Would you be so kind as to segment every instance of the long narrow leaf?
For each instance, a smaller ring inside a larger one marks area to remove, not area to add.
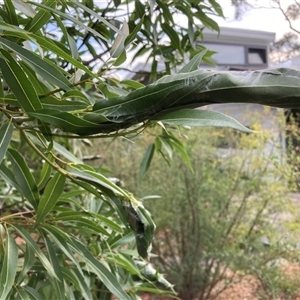
[[[203,50],[192,58],[189,62],[189,63],[184,66],[179,72],[180,73],[187,73],[189,72],[198,70],[200,64],[203,57],[207,52],[207,50],[205,49]]]
[[[59,173],[56,173],[50,181],[49,181],[39,202],[37,212],[36,225],[38,225],[52,209],[54,207],[62,193],[65,185],[65,176]]]
[[[75,24],[76,24],[83,29],[89,32],[107,42],[109,41],[102,35],[101,34],[90,27],[81,22],[77,19],[73,17],[69,14],[64,13],[59,10],[55,9],[41,3],[34,2],[32,1],[28,1],[28,2],[37,6],[43,9],[44,10],[49,11],[59,16],[61,16],[65,18]],[[78,2],[77,5],[79,6]]]
[[[6,122],[1,126],[0,131],[0,165],[5,155],[11,139],[13,130],[13,126],[12,126],[11,122]]]
[[[85,280],[79,271],[75,269],[75,270],[68,267],[62,267],[61,270],[65,281],[70,282],[76,287],[78,291],[80,291],[85,300],[89,300],[92,299],[92,295],[88,287],[85,282]]]
[[[55,294],[57,298],[63,300],[67,300],[65,296],[64,285],[63,278],[60,265],[58,259],[53,246],[50,240],[46,237],[45,239],[45,243],[47,250],[50,262],[53,267],[58,278],[59,279],[52,278],[52,285],[55,291]]]
[[[53,41],[44,37],[26,31],[18,27],[10,25],[2,21],[0,21],[0,29],[4,31],[9,31],[9,36],[15,36],[26,40],[30,40],[31,42],[35,44],[39,47],[41,47],[46,50],[51,51],[62,58],[69,62],[79,69],[81,69],[82,70],[93,78],[97,78],[99,81],[100,79],[97,75],[92,72],[79,61],[75,59],[70,55],[62,49],[56,45]],[[5,36],[5,34],[2,35]]]
[[[22,69],[18,64],[11,56],[8,52],[2,49],[1,53],[6,59],[0,58],[0,67],[2,71],[3,76],[5,80],[16,97],[19,103],[23,108],[27,112],[38,110],[43,108],[40,101],[31,82],[29,80]]]
[[[69,244],[67,243],[72,243],[70,238],[67,233],[66,233],[60,229],[54,226],[49,224],[45,224],[44,227],[44,228],[51,236],[51,237],[59,247],[72,262],[80,269],[78,263],[74,257],[73,253],[72,252],[69,247]]]
[[[16,150],[12,149],[8,149],[7,153],[8,157],[12,164],[12,168],[14,173],[14,175],[17,180],[17,182],[20,187],[23,194],[34,208],[36,209],[37,207],[39,197],[37,184],[36,183],[26,162],[23,156]]]
[[[19,26],[17,25],[19,25],[18,18],[16,12],[16,10],[12,2],[12,0],[6,0],[4,3],[6,8],[10,23],[11,24]]]
[[[49,11],[41,9],[41,11],[40,9],[33,18],[26,24],[25,29],[34,33],[36,32],[40,29],[48,22],[51,17],[51,13]],[[52,0],[48,0],[43,3],[48,6],[55,7],[56,3],[56,1]]]
[[[44,80],[49,82],[67,91],[72,89],[72,85],[66,78],[63,74],[62,75],[63,70],[61,70],[50,61],[47,61],[41,58],[37,55],[13,42],[6,39],[0,38],[0,43],[7,49],[11,51],[15,52],[36,71],[36,73],[40,75]]]
[[[14,225],[15,228],[19,233],[28,245],[28,246],[32,248],[32,249],[44,267],[46,272],[52,277],[58,279],[58,278],[54,269],[52,265],[47,258],[38,245],[30,235],[28,231],[21,227],[16,225]]]
[[[189,107],[194,108],[204,106],[209,104],[234,103],[255,103],[272,106],[286,108],[300,108],[300,91],[299,87],[300,71],[289,69],[270,69],[272,70],[248,71],[241,72],[233,71],[231,72],[223,71],[196,70],[191,72],[165,76],[158,80],[152,84],[134,91],[125,96],[114,97],[104,101],[99,101],[94,104],[92,116],[94,120],[94,115],[104,116],[110,121],[106,121],[107,131],[124,128],[143,122],[150,119],[158,113],[168,112],[178,110]],[[84,118],[88,120],[90,116],[87,114]],[[99,126],[99,133],[103,129]],[[116,126],[116,120],[119,122]]]
[[[140,166],[139,173],[140,178],[141,178],[145,175],[149,168],[154,154],[155,147],[153,143],[151,143],[148,147],[146,151]]]
[[[182,109],[176,111],[158,114],[152,118],[156,121],[160,121],[163,123],[170,125],[193,126],[199,126],[230,127],[241,131],[248,132],[252,132],[251,130],[241,124],[236,120],[224,114],[218,112],[206,110],[186,109]]]
[[[105,125],[98,124],[82,119],[76,116],[66,112],[60,112],[59,110],[49,109],[41,109],[41,110],[34,112],[29,113],[29,115],[49,124],[53,125],[67,132],[85,135],[93,134],[98,133],[101,126],[106,128]]]
[[[128,295],[123,289],[116,277],[98,260],[97,260],[85,246],[77,240],[73,239],[73,242],[75,246],[74,250],[81,256],[88,266],[99,278],[110,291],[120,299],[125,300],[129,300],[131,299]]]
[[[18,256],[18,252],[16,243],[13,237],[8,234],[6,238],[6,243],[5,248],[4,259],[2,263],[2,267],[0,277],[0,299],[6,299],[6,298],[10,292],[14,283],[17,270]]]
[[[5,182],[6,182],[13,187],[22,194],[22,191],[20,187],[16,178],[10,168],[9,168],[2,162],[0,166],[0,175]]]
[[[25,277],[27,273],[33,266],[35,262],[35,255],[33,249],[26,243],[24,254],[24,261],[21,272],[18,275],[17,283],[20,284],[23,280]]]
[[[126,192],[111,181],[103,175],[94,171],[93,171],[86,169],[81,169],[80,170],[78,165],[77,168],[73,168],[69,170],[69,173],[73,175],[77,178],[87,182],[93,185],[97,188],[101,189],[102,187],[111,190],[114,194],[119,195],[125,198],[129,197],[128,196]]]

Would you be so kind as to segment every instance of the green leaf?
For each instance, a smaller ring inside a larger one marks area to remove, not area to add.
[[[37,55],[30,51],[6,39],[0,38],[0,43],[7,49],[11,51],[15,52],[26,62],[31,66],[31,68],[45,80],[57,86],[62,89],[67,91],[72,89],[72,85],[62,74],[63,70],[60,69],[49,60],[42,59]]]
[[[113,64],[114,66],[118,66],[125,62],[127,58],[126,51],[125,49],[124,49],[114,62]]]
[[[194,16],[200,19],[200,20],[205,27],[209,28],[218,32],[220,32],[220,27],[219,29],[218,23],[211,18],[207,16],[208,15],[203,12],[199,11],[195,13]]]
[[[35,300],[44,300],[44,298],[42,298],[40,294],[34,289],[33,288],[28,286],[24,286],[24,288],[28,293],[29,295],[30,293],[31,298]]]
[[[49,11],[68,20],[77,25],[83,29],[89,32],[95,36],[100,38],[107,42],[109,41],[102,35],[90,27],[81,22],[77,19],[71,16],[71,14],[67,14],[62,12],[62,11],[55,9],[41,3],[34,2],[32,1],[28,1],[28,2],[41,8],[46,11]],[[72,2],[86,10],[88,10],[88,8],[78,2],[77,2],[73,0]],[[109,24],[108,26],[112,27],[112,25],[108,22],[107,21],[105,22]],[[99,15],[98,18],[101,18]],[[118,29],[115,31],[119,31]]]
[[[195,46],[195,37],[194,26],[193,22],[189,21],[188,24],[188,35],[190,43],[194,50]]]
[[[16,300],[32,300],[32,298],[31,298],[29,293],[24,289],[21,287],[16,287],[18,288],[14,288],[16,289],[18,294],[17,296],[18,297],[14,299]]]
[[[5,0],[4,2],[7,12],[9,18],[9,22],[10,24],[18,26],[19,25],[18,18],[16,12],[16,10],[11,0]]]
[[[13,127],[10,121],[5,121],[7,122],[3,123],[0,129],[0,165],[4,158],[8,147],[11,140],[13,131]]]
[[[31,20],[31,21],[26,24],[25,29],[26,30],[34,33],[38,31],[40,29],[49,21],[51,17],[51,13],[49,11],[41,9],[41,11],[40,9]],[[50,0],[46,0],[48,1],[44,1],[44,4],[48,6],[55,7],[56,3],[56,1]]]
[[[62,275],[63,273],[64,280],[72,283],[76,287],[78,291],[80,291],[85,300],[89,300],[92,299],[92,295],[88,287],[85,282],[85,279],[78,270],[74,269],[72,269],[69,267],[63,267],[62,265],[61,269]]]
[[[135,0],[135,8],[134,10],[138,17],[141,18],[144,16],[146,9],[145,5],[140,1],[139,0]]]
[[[71,103],[75,102],[76,105],[76,101],[74,100],[80,99],[81,104],[82,103],[85,103],[86,105],[87,106],[91,104],[90,100],[83,92],[76,90],[72,90],[67,92],[62,95],[62,99],[72,99],[72,101]]]
[[[38,183],[38,189],[39,191],[43,189],[47,183],[50,177],[52,170],[52,166],[45,161],[43,164],[43,165],[42,169],[40,173],[40,177]],[[54,161],[54,159],[52,155],[48,155],[48,159],[51,161]]]
[[[57,152],[65,158],[71,162],[75,164],[82,164],[83,162],[73,154],[69,151],[63,146],[60,144],[56,142],[54,142],[54,148],[56,152]]]
[[[164,149],[169,157],[169,159],[172,159],[173,153],[172,147],[171,146],[168,141],[168,139],[166,139],[162,136],[158,136],[157,139],[161,144],[163,149]]]
[[[45,246],[46,246],[50,262],[53,267],[58,278],[59,279],[52,278],[51,281],[53,287],[57,298],[63,300],[67,300],[65,296],[65,292],[63,278],[60,265],[57,256],[58,254],[56,253],[52,244],[50,240],[46,237],[45,240]]]
[[[184,145],[183,145],[181,141],[180,141],[172,135],[169,135],[165,137],[168,141],[171,146],[177,150],[177,151],[181,156],[183,160],[190,169],[192,172],[193,170],[193,168],[191,163],[190,158]]]
[[[125,300],[130,300],[131,298],[126,293],[123,289],[118,280],[100,261],[96,259],[86,247],[80,242],[74,239],[73,240],[74,246],[75,246],[74,250],[81,256],[86,263],[90,270],[94,273],[95,273],[108,289],[110,291],[116,296],[120,299]]]
[[[85,11],[90,14],[94,17],[102,22],[111,29],[116,32],[120,34],[122,34],[121,31],[108,21],[104,18],[98,13],[95,12],[91,9],[77,1],[73,0],[72,2],[76,4],[77,6],[81,8]],[[103,38],[106,42],[107,40]]]
[[[67,233],[63,231],[59,228],[55,226],[49,224],[45,224],[43,228],[44,229],[50,234],[52,240],[57,244],[60,249],[77,267],[80,271],[80,267],[71,250],[70,251],[69,243],[72,243],[70,237]]]
[[[137,89],[145,87],[145,85],[139,82],[134,80],[130,80],[126,79],[127,80],[122,80],[120,83],[124,85],[126,85],[134,89]]]
[[[177,73],[186,73],[197,70],[199,69],[199,65],[201,62],[203,57],[207,52],[207,50],[205,49],[203,50],[192,58],[187,65],[186,65]]]
[[[48,274],[52,277],[56,279],[58,279],[58,278],[54,269],[52,265],[47,258],[38,245],[30,235],[29,232],[22,227],[17,225],[12,226],[16,229],[28,245],[30,247],[31,247],[34,252],[39,259]]]
[[[118,33],[111,48],[110,53],[111,57],[114,58],[119,58],[121,55],[125,50],[125,44],[124,46],[125,39],[129,34],[129,28],[127,22],[124,20],[120,31],[122,32]],[[125,58],[126,56],[126,51],[125,53]]]
[[[31,112],[37,110],[42,109],[41,103],[38,97],[32,84],[26,76],[24,72],[14,59],[13,59],[9,53],[2,49],[1,48],[1,53],[5,59],[0,57],[0,67],[2,71],[3,76],[5,80],[16,97],[19,103],[23,108],[27,112]]]
[[[49,124],[53,125],[62,130],[68,132],[82,135],[86,135],[93,134],[101,132],[101,124],[96,124],[80,118],[67,112],[62,112],[57,110],[51,109],[42,109],[35,112],[30,112],[29,115]],[[105,128],[107,127],[103,126]]]
[[[135,39],[137,35],[140,31],[144,21],[144,17],[142,17],[139,23],[135,27],[133,31],[125,38],[125,43],[124,41],[125,48]]]
[[[85,218],[83,217],[75,217],[71,215],[72,216],[66,216],[62,219],[59,215],[56,219],[61,220],[68,223],[64,223],[66,227],[69,226],[76,228],[76,230],[80,230],[83,232],[89,232],[93,234],[102,234],[108,236],[110,235],[108,231],[105,228],[93,221]]]
[[[213,7],[215,11],[216,11],[218,15],[224,18],[225,18],[225,17],[223,13],[221,5],[215,0],[209,0],[209,2]]]
[[[107,226],[112,229],[112,230],[116,232],[123,233],[123,230],[121,226],[112,220],[102,215],[96,214],[98,215],[94,215],[95,218],[97,218]]]
[[[67,100],[58,100],[57,98],[53,97],[43,97],[41,98],[41,102],[42,104],[44,109],[54,109],[63,112],[68,112],[75,111],[79,110],[84,109],[87,107],[87,104],[81,101],[71,100],[73,101]]]
[[[116,249],[120,247],[122,247],[128,244],[133,242],[135,238],[134,233],[131,229],[127,234],[122,236],[118,235],[117,238],[116,238],[111,241],[110,242],[110,248],[112,249]]]
[[[0,275],[0,299],[6,299],[6,298],[11,291],[12,288],[14,283],[17,270],[18,256],[18,251],[16,243],[13,237],[11,236],[7,233],[5,245],[5,249],[4,258],[2,263],[2,267]]]
[[[73,167],[68,170],[70,174],[76,178],[84,181],[92,185],[101,190],[102,189],[108,189],[116,195],[126,198],[128,197],[127,193],[103,175],[97,172],[87,169],[83,166],[78,165]],[[81,170],[79,167],[83,167]]]
[[[253,132],[233,118],[224,114],[218,112],[206,110],[194,109],[182,109],[176,111],[158,114],[157,116],[154,116],[152,120],[160,121],[165,124],[171,125],[190,126],[203,126],[224,127],[228,127],[242,131],[247,132]]]
[[[65,38],[68,42],[69,48],[73,57],[77,59],[78,59],[79,54],[78,51],[77,46],[74,40],[69,34],[65,26],[61,20],[60,18],[55,15],[54,16],[54,17],[58,25],[62,31],[63,34]]]
[[[117,262],[117,264],[126,270],[130,272],[130,274],[137,275],[141,277],[143,275],[141,275],[139,270],[135,264],[134,260],[128,255],[122,254],[124,253],[119,252],[120,253],[110,253],[106,256],[106,260],[107,259],[113,263]]]
[[[160,0],[156,0],[157,3],[160,8],[162,9],[163,13],[163,17],[165,20],[165,22],[170,23],[173,25],[175,25],[173,18],[173,17],[168,6],[169,5],[167,5]]]
[[[18,10],[23,13],[27,16],[32,18],[36,15],[36,11],[28,4],[22,1],[23,2],[20,1],[16,2],[14,4],[17,10]]]
[[[93,78],[98,78],[96,79],[100,80],[100,78],[80,62],[75,59],[59,47],[52,41],[43,37],[38,36],[33,34],[28,36],[30,37],[28,38],[32,38],[33,41],[45,49],[51,51],[72,64],[73,65],[79,69],[82,70]],[[1,27],[1,21],[0,23],[0,29]]]
[[[19,192],[22,194],[21,188],[20,187],[18,183],[16,178],[11,170],[2,162],[0,166],[0,174],[3,180],[9,184],[9,185],[13,187]]]
[[[182,51],[178,34],[168,23],[164,23],[162,24],[161,24],[163,31],[169,36],[171,43],[172,46],[176,49],[181,52]]]
[[[8,157],[11,162],[14,175],[20,188],[23,195],[30,203],[33,207],[35,209],[37,209],[37,206],[39,198],[38,189],[37,185],[27,164],[23,156],[16,150],[12,149],[8,149],[7,153]]]
[[[37,212],[36,222],[36,226],[44,219],[46,215],[50,213],[52,209],[56,204],[63,191],[65,185],[65,181],[66,177],[63,175],[57,172],[53,177],[48,183],[45,188],[44,192],[39,202]]]
[[[140,166],[139,173],[140,178],[141,178],[145,175],[149,168],[154,154],[155,146],[152,142],[148,147],[146,151]]]
[[[28,272],[33,266],[35,262],[35,255],[33,249],[26,243],[25,247],[24,256],[24,262],[21,271],[18,275],[17,279],[17,283],[20,284],[24,279]]]

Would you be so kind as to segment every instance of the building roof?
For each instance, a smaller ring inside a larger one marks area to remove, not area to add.
[[[255,30],[244,29],[236,28],[224,27],[220,27],[220,35],[215,31],[210,30],[206,28],[203,31],[203,40],[206,42],[215,42],[227,44],[242,44],[246,45],[265,46],[274,41],[276,32],[271,32]]]

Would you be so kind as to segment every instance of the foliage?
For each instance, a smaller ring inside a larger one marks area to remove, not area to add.
[[[88,122],[80,117],[100,99],[126,93],[143,86],[137,82],[128,80],[121,83],[112,73],[115,65],[119,65],[124,58],[124,49],[135,52],[134,60],[147,52],[154,72],[157,55],[166,59],[167,71],[183,61],[183,54],[190,52],[192,56],[204,48],[195,44],[202,25],[189,24],[188,28],[174,26],[173,16],[166,10],[167,4],[163,1],[143,3],[139,1],[108,1],[107,5],[98,6],[96,1],[16,1],[6,0],[0,8],[1,49],[0,58],[1,79],[0,92],[1,101],[0,150],[1,202],[0,299],[110,299],[112,293],[120,299],[138,298],[138,291],[162,292],[155,286],[155,280],[172,294],[172,286],[143,259],[148,257],[148,250],[155,226],[149,214],[142,205],[132,194],[115,184],[113,180],[105,176],[105,170],[95,169],[84,163],[79,154],[82,145],[89,142],[69,132],[92,134],[84,128]],[[218,31],[218,25],[205,14],[209,12],[223,15],[216,1],[203,1],[202,7],[194,7],[193,2],[185,0],[171,5],[172,12],[185,11],[188,19],[199,19]],[[172,38],[172,51],[167,51],[169,40],[161,41],[163,26]],[[128,20],[121,29],[119,20],[125,9]],[[114,135],[126,135],[128,132],[121,132]],[[174,43],[174,33],[176,39],[182,43]],[[137,8],[133,13],[132,4]]]
[[[260,134],[241,134],[229,130],[196,129],[192,130],[181,130],[181,136],[187,136],[187,151],[193,167],[193,173],[177,155],[168,153],[169,148],[159,148],[158,140],[163,141],[163,136],[154,137],[149,134],[131,141],[125,140],[113,143],[108,146],[112,151],[103,151],[102,166],[109,167],[122,181],[124,186],[128,187],[138,195],[145,196],[145,203],[152,213],[158,228],[153,243],[154,263],[170,282],[174,283],[180,299],[213,299],[225,289],[243,279],[245,275],[251,276],[259,283],[258,298],[263,299],[288,298],[298,293],[299,279],[293,279],[293,274],[284,274],[282,262],[299,266],[299,250],[296,245],[297,239],[292,233],[299,224],[294,205],[287,196],[289,189],[286,183],[290,178],[291,168],[286,162],[284,153],[282,153],[281,144],[273,129]],[[143,157],[141,152],[147,144],[152,145],[154,139],[154,146],[162,150],[163,156],[154,160],[149,171],[140,182],[137,168]],[[254,129],[260,129],[261,120],[255,116]],[[165,158],[170,164],[170,169],[166,165]],[[275,116],[266,113],[271,118]]]
[[[110,1],[103,7],[96,5],[96,1],[19,1],[5,0],[0,9],[0,64],[1,74],[0,97],[1,136],[0,149],[1,202],[0,299],[24,299],[108,299],[113,294],[120,299],[138,298],[138,292],[146,290],[161,293],[154,281],[161,283],[172,293],[172,286],[148,265],[149,250],[156,225],[141,202],[110,178],[105,169],[90,167],[78,154],[86,138],[129,137],[155,125],[164,128],[164,136],[158,137],[162,148],[169,151],[175,148],[189,164],[186,151],[179,139],[168,133],[167,124],[229,126],[250,131],[229,117],[208,112],[199,112],[185,106],[204,105],[202,90],[206,85],[211,88],[210,97],[217,94],[218,101],[228,102],[228,94],[234,91],[233,85],[240,86],[239,97],[244,93],[246,102],[269,100],[264,91],[284,92],[284,97],[275,98],[271,105],[296,106],[298,97],[294,82],[299,73],[290,70],[242,73],[195,72],[201,58],[208,61],[211,54],[195,43],[204,25],[218,30],[217,24],[208,17],[209,13],[223,16],[220,7],[215,0],[202,1],[197,6],[193,0],[175,1]],[[185,53],[196,56],[174,77],[166,77],[146,87],[133,80],[120,81],[112,74],[133,50],[133,60],[147,52],[154,75],[158,57],[164,58],[167,73],[185,59]],[[176,25],[169,8],[174,12],[183,12],[187,17],[189,26]],[[141,175],[147,171],[152,155],[151,147],[145,159]],[[127,19],[120,25],[118,18],[125,12]],[[150,92],[157,93],[157,101],[152,108],[150,100],[156,99]],[[198,27],[193,22],[197,20],[203,22]],[[170,103],[177,103],[172,112]],[[220,89],[229,88],[225,95]],[[194,118],[186,120],[187,113]],[[187,102],[190,96],[196,101]],[[158,141],[155,149],[160,150]]]

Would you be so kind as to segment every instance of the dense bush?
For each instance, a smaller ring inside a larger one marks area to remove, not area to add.
[[[294,205],[288,197],[290,176],[292,169],[287,162],[278,134],[271,130],[260,133],[244,135],[228,130],[205,129],[206,130],[180,130],[181,137],[187,137],[188,153],[191,159],[192,171],[179,155],[174,155],[170,167],[165,160],[171,160],[164,148],[163,156],[153,161],[149,173],[141,180],[136,170],[143,157],[142,149],[152,142],[153,137],[149,135],[131,140],[124,140],[120,143],[110,144],[109,148],[114,150],[109,153],[103,152],[104,157],[102,163],[112,169],[114,174],[127,186],[141,196],[153,196],[146,198],[146,205],[151,211],[158,227],[153,244],[153,253],[157,255],[153,260],[158,269],[167,276],[168,280],[175,285],[181,299],[213,299],[225,289],[242,279],[246,274],[251,275],[259,282],[260,289],[256,292],[262,299],[292,295],[297,291],[299,282],[291,279],[282,272],[282,261],[292,263],[298,261],[300,254],[289,223],[298,224],[295,218],[296,213]],[[257,129],[261,129],[259,121],[252,125]]]

